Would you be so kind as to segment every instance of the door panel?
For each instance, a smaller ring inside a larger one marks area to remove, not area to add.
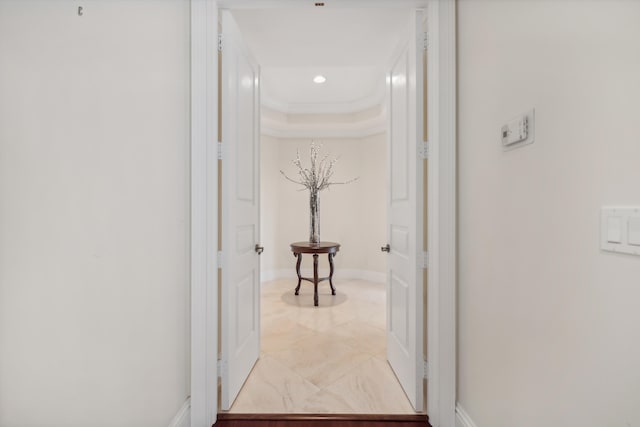
[[[408,316],[409,312],[405,309],[409,304],[409,285],[399,277],[392,272],[391,275],[391,291],[389,295],[391,307],[391,315],[389,332],[400,346],[404,349],[408,349]]]
[[[237,26],[229,12],[222,11],[223,47],[221,58],[222,68],[222,156],[222,274],[221,317],[222,324],[221,337],[222,359],[221,404],[222,410],[229,410],[259,356],[260,340],[259,312],[260,272],[259,257],[255,250],[259,234],[259,98],[259,68],[243,42]]]
[[[390,106],[392,125],[390,130],[392,142],[391,149],[391,194],[393,202],[403,201],[407,201],[408,196],[409,176],[409,164],[408,150],[409,141],[408,137],[407,118],[408,111],[407,104],[408,100],[407,85],[408,51],[405,49],[392,67],[391,72],[390,98],[391,102]]]
[[[421,255],[423,230],[422,211],[423,160],[418,154],[423,134],[422,46],[418,42],[422,37],[420,11],[412,11],[410,19],[408,39],[399,48],[389,67],[387,82],[387,106],[389,117],[389,171],[390,193],[388,199],[388,236],[390,248],[387,277],[387,331],[387,354],[388,360],[412,405],[416,411],[423,411],[423,281],[422,266],[418,261]]]

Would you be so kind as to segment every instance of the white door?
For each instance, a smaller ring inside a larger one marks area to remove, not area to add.
[[[423,410],[423,290],[422,264],[418,262],[422,253],[422,184],[423,160],[421,156],[423,116],[423,65],[422,61],[423,49],[420,11],[412,11],[409,25],[407,39],[398,49],[391,63],[387,77],[387,109],[389,117],[389,154],[388,241],[389,258],[387,276],[387,358],[415,411]]]
[[[259,218],[259,67],[242,40],[238,27],[229,11],[222,11],[222,47],[221,102],[222,118],[222,239],[221,347],[222,352],[221,381],[221,406],[224,411],[230,408],[259,356],[260,342],[260,301]]]

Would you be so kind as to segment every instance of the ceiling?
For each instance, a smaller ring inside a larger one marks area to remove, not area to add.
[[[263,105],[286,113],[336,113],[357,112],[380,104],[384,96],[384,70],[408,22],[408,8],[332,8],[314,7],[310,8],[272,9],[241,9],[232,11],[246,41],[262,69],[262,95]],[[313,83],[313,76],[323,74],[328,80],[322,84]]]

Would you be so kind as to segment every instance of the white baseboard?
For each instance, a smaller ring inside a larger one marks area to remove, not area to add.
[[[456,427],[476,427],[476,424],[472,420],[465,410],[461,407],[460,403],[457,403],[456,408]]]
[[[284,270],[277,270],[261,271],[260,276],[261,274],[261,281],[262,283],[280,279],[289,278],[297,278],[295,271],[288,269]]]
[[[352,269],[337,269],[334,273],[334,279],[337,280],[343,279],[350,280],[365,280],[378,283],[386,283],[386,277],[385,273],[366,270]],[[261,271],[261,282],[267,282],[279,279],[294,279],[298,278],[294,269],[283,269],[279,270]],[[310,269],[302,269],[301,272],[302,276],[307,277],[312,277],[314,272]],[[322,277],[328,276],[329,272],[327,269],[319,269],[319,275]]]
[[[187,398],[185,402],[171,421],[168,427],[190,427],[190,398]]]
[[[378,283],[386,283],[386,273],[378,272],[367,270],[347,269],[343,269],[335,272],[335,277],[339,279],[343,278],[346,279],[350,279],[365,280]]]
[[[387,277],[386,273],[378,272],[373,271],[363,270],[361,279],[373,282],[384,284],[386,283],[386,279]]]

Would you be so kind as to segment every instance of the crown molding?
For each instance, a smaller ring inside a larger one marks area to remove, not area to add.
[[[384,104],[385,95],[383,87],[375,93],[355,101],[342,103],[289,103],[281,101],[271,96],[263,90],[261,94],[261,106],[286,114],[341,114],[358,113]]]
[[[381,134],[385,132],[385,126],[368,129],[356,130],[358,129],[348,130],[314,129],[297,129],[293,130],[289,129],[282,129],[272,128],[268,126],[262,126],[261,133],[268,136],[285,139],[312,138],[337,139],[342,138],[364,138],[370,136]]]
[[[291,123],[262,116],[261,123],[261,134],[278,138],[362,138],[384,133],[387,125],[384,111],[377,115],[377,116],[363,120],[346,123]]]

